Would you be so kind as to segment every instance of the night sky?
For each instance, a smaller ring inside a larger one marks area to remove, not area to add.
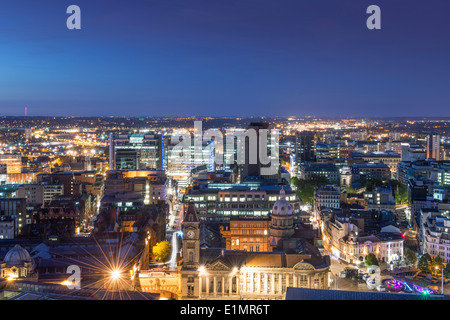
[[[450,116],[450,1],[446,0],[122,0],[19,0],[5,1],[0,5],[0,115],[23,115],[27,105],[28,115],[117,116],[305,116]],[[72,4],[80,6],[82,14],[82,30],[66,29],[67,7]],[[367,30],[367,7],[373,4],[380,6],[382,15],[382,30]]]

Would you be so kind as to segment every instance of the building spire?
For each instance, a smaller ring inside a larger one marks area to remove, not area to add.
[[[280,191],[280,199],[285,199],[285,193],[284,186],[282,186],[282,189]]]

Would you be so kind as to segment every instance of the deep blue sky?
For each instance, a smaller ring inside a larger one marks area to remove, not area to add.
[[[0,115],[24,115],[24,106],[28,106],[28,115],[121,116],[179,116],[202,115],[206,116],[293,115],[340,116],[450,116],[450,0],[121,0],[15,0],[2,2],[0,8]],[[72,4],[80,5],[82,13],[82,30],[67,30],[66,25],[66,8]],[[382,13],[382,30],[366,29],[366,8],[372,4],[380,5]]]

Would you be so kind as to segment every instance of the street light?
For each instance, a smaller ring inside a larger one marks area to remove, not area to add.
[[[443,268],[439,268],[439,266],[434,267],[436,268],[436,270],[442,269],[441,270],[441,294],[444,295],[444,281],[443,272]]]
[[[113,272],[112,270],[111,276],[113,280],[118,280],[121,276],[121,274],[119,270],[114,270]]]

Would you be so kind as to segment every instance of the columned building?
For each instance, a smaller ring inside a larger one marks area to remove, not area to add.
[[[22,278],[27,278],[33,274],[34,266],[34,262],[27,250],[23,248],[18,244],[8,251],[4,258],[4,260],[0,262],[0,278],[7,278],[11,279]]]
[[[186,211],[183,222],[183,264],[181,270],[181,299],[284,299],[288,287],[300,287],[307,288],[328,289],[329,270],[330,262],[328,256],[322,257],[318,251],[311,245],[294,241],[298,250],[290,254],[284,251],[274,252],[253,252],[216,248],[200,249],[200,224],[194,204],[190,203]],[[272,213],[272,225],[269,231],[273,242],[284,248],[283,241],[289,241],[294,231],[293,222],[292,208],[287,200],[281,199],[275,203]]]
[[[183,298],[206,299],[284,299],[288,287],[294,287],[324,289],[328,289],[329,265],[326,261],[310,255],[277,253],[255,253],[232,251],[225,251],[210,249],[201,249],[201,261],[198,273],[198,290],[192,290],[199,295],[190,296],[183,292]]]

